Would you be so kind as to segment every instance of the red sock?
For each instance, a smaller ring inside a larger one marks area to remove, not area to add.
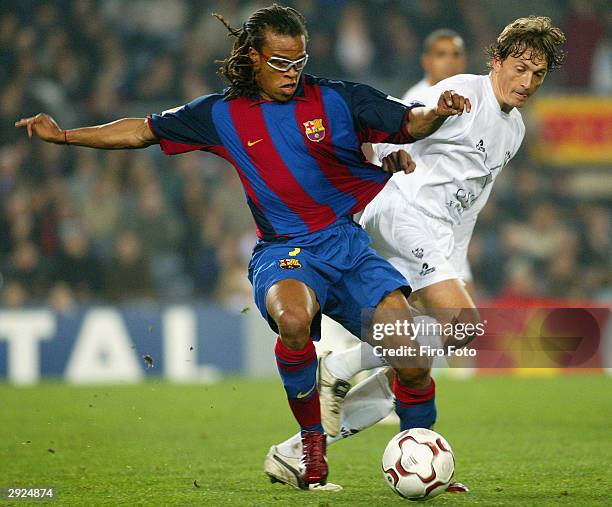
[[[396,397],[396,403],[395,410],[400,419],[400,429],[403,431],[412,428],[432,428],[436,421],[437,413],[435,402],[435,383],[432,377],[429,387],[421,389],[416,389],[407,387],[400,384],[396,376],[394,381],[393,390]]]
[[[400,384],[396,375],[394,379],[393,388],[393,392],[397,400],[404,405],[410,405],[419,404],[430,400],[435,397],[435,382],[432,377],[429,387],[417,389],[404,386]]]
[[[287,348],[278,337],[275,347],[275,351],[277,366],[287,394],[290,407],[295,418],[303,431],[315,431],[324,432],[321,423],[319,396],[316,385],[317,356],[313,342],[309,340],[304,348],[298,351]]]
[[[319,395],[317,390],[312,395],[305,399],[301,399],[289,398],[288,401],[293,414],[300,426],[302,431],[312,431],[323,432],[321,421]]]

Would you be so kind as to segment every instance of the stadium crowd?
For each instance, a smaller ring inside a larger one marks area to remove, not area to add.
[[[63,128],[100,124],[124,116],[140,117],[185,103],[197,96],[223,88],[214,61],[226,57],[230,42],[222,25],[209,14],[218,10],[237,26],[251,11],[270,2],[171,0],[93,0],[65,1],[3,0],[0,15],[0,306],[15,307],[44,303],[65,311],[80,303],[142,299],[173,300],[204,298],[239,309],[252,300],[245,269],[256,237],[239,180],[227,163],[203,152],[166,158],[156,147],[141,151],[97,151],[32,141],[12,126],[15,120],[44,111],[55,117]],[[547,0],[511,2],[481,1],[344,1],[302,0],[291,3],[306,15],[310,32],[308,73],[365,82],[398,96],[423,76],[418,62],[422,41],[432,29],[449,26],[465,36],[470,72],[485,72],[483,49],[509,19],[536,9],[564,26],[570,45],[565,68],[548,77],[547,92],[612,93],[612,18],[604,2]],[[528,144],[504,172],[477,224],[469,255],[476,283],[482,296],[540,296],[570,298],[611,297],[611,197],[575,196],[567,171],[537,165],[530,157]]]

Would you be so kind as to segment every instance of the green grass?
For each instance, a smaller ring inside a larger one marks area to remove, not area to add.
[[[380,425],[329,448],[330,480],[345,486],[341,493],[310,493],[267,482],[261,464],[269,445],[290,435],[294,428],[280,382],[233,379],[211,386],[180,386],[154,382],[133,386],[105,387],[67,387],[58,383],[29,388],[15,388],[0,384],[0,486],[55,486],[57,498],[53,505],[94,505],[305,506],[370,506],[407,504],[386,487],[380,471],[381,452],[397,428]],[[439,420],[436,429],[450,441],[457,458],[456,477],[472,488],[468,495],[443,495],[431,501],[437,505],[586,505],[610,505],[612,457],[612,379],[601,376],[568,376],[551,378],[482,377],[466,381],[439,380],[438,385]],[[6,505],[27,506],[25,500]]]

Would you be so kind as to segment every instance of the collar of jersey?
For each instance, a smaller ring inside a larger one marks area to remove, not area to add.
[[[296,90],[294,94],[290,100],[307,101],[305,94],[304,87],[304,75],[301,75]],[[264,99],[259,93],[252,97],[249,107],[251,107],[265,103],[273,103],[278,101]]]

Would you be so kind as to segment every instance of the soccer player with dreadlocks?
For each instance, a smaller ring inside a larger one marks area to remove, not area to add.
[[[306,50],[307,32],[303,18],[295,9],[274,5],[255,11],[240,29],[234,29],[217,14],[236,40],[231,53],[219,69],[230,85],[224,92],[200,97],[183,106],[144,118],[126,118],[100,126],[62,130],[50,116],[42,113],[15,123],[44,141],[106,149],[144,148],[157,143],[167,155],[199,150],[209,151],[229,161],[235,167],[242,182],[259,237],[248,269],[256,303],[267,322],[279,335],[275,348],[276,362],[293,413],[301,429],[303,452],[303,471],[296,471],[296,485],[304,489],[340,489],[327,483],[326,438],[322,422],[316,376],[318,362],[313,342],[320,338],[320,315],[325,312],[357,336],[361,334],[361,310],[380,312],[391,307],[408,315],[409,282],[394,268],[371,249],[368,236],[350,217],[362,209],[380,192],[394,171],[412,172],[414,165],[405,151],[384,162],[382,169],[366,162],[359,148],[363,142],[408,143],[432,134],[449,118],[470,110],[469,100],[450,90],[443,91],[434,105],[424,108],[422,104],[405,105],[366,85],[323,79],[301,73],[309,59]],[[399,393],[419,391],[412,368],[398,368],[395,388]]]

